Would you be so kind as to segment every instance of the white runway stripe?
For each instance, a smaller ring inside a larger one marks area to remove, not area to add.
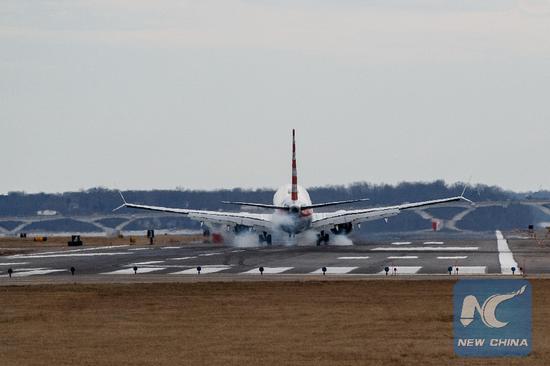
[[[438,256],[437,259],[447,260],[460,259],[466,259],[469,257],[467,256]]]
[[[390,256],[388,257],[386,258],[388,259],[418,259],[418,256]]]
[[[345,274],[350,272],[358,268],[359,267],[326,267],[326,274]],[[310,273],[313,274],[323,274],[322,269],[323,268],[320,268]]]
[[[187,257],[183,257],[173,258],[169,258],[169,260],[180,260],[193,259],[198,257],[196,256],[189,256]]]
[[[423,245],[442,245],[445,243],[441,241],[427,241],[423,243],[425,244]]]
[[[137,274],[149,273],[150,272],[160,271],[165,269],[165,267],[144,267],[142,268],[138,266]],[[134,272],[133,268],[127,268],[123,269],[110,272],[101,273],[101,274],[106,275],[117,274],[134,274]]]
[[[198,255],[200,256],[211,256],[223,254],[222,252],[215,252],[213,253],[204,253]]]
[[[499,260],[501,268],[501,274],[511,274],[513,273],[511,269],[513,267],[515,267],[518,274],[520,273],[518,264],[515,260],[506,240],[503,236],[501,231],[496,231],[497,242],[497,246],[499,254]]]
[[[264,267],[264,271],[263,274],[276,274],[285,272],[294,268],[295,267]],[[260,275],[259,267],[240,273],[241,274],[247,274]]]
[[[228,266],[201,266],[201,275],[204,274],[214,273],[226,270],[232,267]],[[190,268],[185,270],[171,273],[171,274],[176,275],[197,275],[198,273],[196,267],[192,268]]]
[[[395,273],[398,275],[403,274],[415,274],[423,267],[419,266],[389,266],[388,265],[389,269],[388,275],[391,275]],[[377,274],[386,274],[385,269],[384,269]],[[394,269],[398,269],[395,272]]]
[[[341,257],[338,257],[338,259],[343,260],[354,260],[367,259],[371,258],[368,256],[345,256]]]
[[[145,262],[139,262],[132,264],[132,266],[135,265],[137,266],[142,265],[148,265],[155,264],[164,263],[164,261],[147,261]]]
[[[59,272],[69,271],[66,269],[50,269],[38,268],[34,269],[30,268],[28,269],[24,269],[14,270],[12,277],[24,277],[37,275],[41,275]],[[1,276],[0,277],[10,277],[8,276],[10,275],[6,274]]]
[[[406,241],[408,242],[393,242],[390,244],[395,245],[409,245],[412,243],[410,242]]]
[[[135,251],[150,250],[154,248],[152,248],[132,248],[127,250],[131,251]]]
[[[83,251],[98,250],[111,249],[118,248],[122,248],[130,246],[129,244],[125,244],[121,245],[117,245],[103,246],[89,248],[77,249],[72,250],[74,251]]]
[[[179,249],[182,247],[176,246],[168,246],[164,247],[161,247],[161,249]]]
[[[119,248],[127,247],[130,245],[117,245],[113,246],[109,246],[95,247],[76,249],[62,250],[54,251],[50,251],[37,253],[37,255],[42,255],[59,254],[70,253],[83,252],[97,250],[101,250]]]
[[[74,257],[82,257],[105,256],[126,255],[133,254],[128,252],[104,252],[100,253],[71,253],[63,254],[65,253],[57,254],[49,254],[45,255],[41,254],[27,255],[17,255],[11,256],[8,258],[23,258],[27,259],[38,258],[51,258]]]
[[[392,247],[378,247],[370,250],[374,251],[477,251],[479,247],[404,247],[400,248]]]
[[[0,266],[4,266],[17,265],[24,265],[30,263],[28,262],[14,262],[10,263],[0,263]]]
[[[457,273],[456,272],[456,268],[458,268],[458,275],[465,274],[483,274],[487,273],[487,271],[486,266],[453,266],[453,274]]]

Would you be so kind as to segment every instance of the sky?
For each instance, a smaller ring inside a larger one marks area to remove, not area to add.
[[[450,183],[469,180],[519,191],[550,189],[549,157],[550,137],[550,0],[256,0],[87,0],[2,0],[0,8],[0,191],[61,192],[100,186],[121,189],[159,189],[274,188],[291,182],[291,128],[296,128],[299,183],[306,187],[357,182],[390,183],[443,179]]]

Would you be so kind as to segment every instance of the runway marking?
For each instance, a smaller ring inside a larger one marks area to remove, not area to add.
[[[292,269],[295,267],[264,267],[264,271],[263,274],[276,274],[284,272]],[[261,274],[259,270],[259,268],[255,268],[241,273],[239,274],[244,274],[251,275],[249,274],[255,275],[259,275]]]
[[[412,244],[412,243],[408,241],[406,242],[393,242],[390,244],[395,245],[408,245]]]
[[[453,260],[454,259],[466,259],[469,257],[467,256],[438,256],[437,259]]]
[[[14,271],[12,275],[12,277],[24,277],[38,275],[50,274],[51,273],[68,271],[65,269],[59,269],[37,268],[27,268],[25,269],[19,269]],[[10,275],[6,274],[5,275],[1,275],[0,277],[10,277],[8,276]]]
[[[465,274],[483,274],[487,273],[487,269],[486,266],[457,266],[453,266],[453,272],[451,273],[455,274],[456,272],[456,268],[458,267],[458,275]]]
[[[223,254],[222,252],[215,252],[213,253],[204,253],[198,255],[200,256],[211,256]]]
[[[107,246],[95,247],[76,249],[65,250],[51,251],[36,253],[39,255],[46,255],[64,253],[74,253],[87,251],[100,250],[119,248],[126,247],[130,246],[128,245],[116,245],[114,246]]]
[[[326,274],[345,274],[350,272],[360,267],[326,267]],[[322,269],[323,268],[320,268],[310,273],[313,274],[323,274]]]
[[[54,254],[50,254],[42,255],[44,254],[21,255],[15,255],[7,258],[23,258],[27,259],[38,258],[50,258],[73,257],[82,257],[103,256],[126,255],[133,254],[128,252],[107,252],[103,253],[72,253],[64,254],[66,253]]]
[[[479,247],[406,247],[402,248],[388,247],[377,247],[370,250],[373,251],[477,251]]]
[[[161,249],[180,249],[183,247],[177,246],[169,246],[165,247],[161,247]]]
[[[148,261],[144,262],[138,262],[131,265],[135,265],[138,266],[141,265],[148,265],[155,264],[164,263],[164,261]]]
[[[127,249],[130,251],[135,251],[150,250],[154,248],[133,248],[131,249]]]
[[[246,250],[235,250],[231,251],[231,253],[236,253],[243,252]]]
[[[186,257],[182,257],[174,258],[169,258],[169,260],[184,260],[197,258],[197,256],[190,256]]]
[[[0,263],[0,266],[19,265],[24,265],[30,263],[28,262],[13,262],[11,263]]]
[[[403,274],[415,274],[423,267],[419,266],[389,266],[388,265],[389,269],[388,275],[391,275],[395,273],[398,275]],[[386,274],[385,269],[384,269],[377,274],[381,274],[385,275]],[[393,270],[396,269],[396,271]]]
[[[143,268],[138,267],[137,274],[147,273],[152,272],[163,270],[166,268],[164,267],[141,267]],[[126,269],[122,269],[110,272],[100,273],[104,275],[108,275],[117,274],[115,275],[122,274],[134,274],[134,272],[133,268],[124,268]]]
[[[228,266],[222,265],[224,266],[201,266],[201,275],[205,274],[214,273],[226,270],[232,267]],[[190,268],[185,270],[171,273],[173,275],[197,275],[198,273],[196,267],[192,268]]]
[[[344,257],[339,257],[336,259],[345,260],[354,260],[367,259],[371,258],[368,256],[342,256]]]
[[[502,274],[513,274],[511,267],[515,267],[519,274],[520,273],[518,264],[514,259],[513,254],[509,248],[507,240],[502,235],[501,231],[497,230],[496,232],[498,252],[499,252],[499,260]]]
[[[386,258],[388,259],[418,259],[418,256],[390,256],[388,257]]]
[[[442,245],[445,243],[441,241],[427,241],[422,244],[427,245]]]
[[[96,250],[111,249],[118,248],[122,248],[130,246],[129,244],[125,244],[123,245],[119,245],[101,246],[89,248],[77,249],[73,250],[75,251],[83,251]]]

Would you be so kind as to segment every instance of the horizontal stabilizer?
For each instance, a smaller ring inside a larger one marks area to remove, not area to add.
[[[330,202],[315,204],[310,205],[301,207],[303,209],[310,209],[326,207],[340,205],[354,203],[368,201],[370,200],[368,198],[364,198],[362,199],[348,200],[342,201],[338,201]]]
[[[288,210],[289,208],[284,206],[280,206],[267,204],[258,203],[242,202],[226,201],[222,201],[223,204],[229,204],[243,206],[258,207],[260,208],[273,209]]]

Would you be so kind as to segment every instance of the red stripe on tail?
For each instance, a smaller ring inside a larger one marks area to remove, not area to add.
[[[297,176],[296,152],[295,132],[294,128],[292,131],[292,186],[291,197],[292,201],[298,201]]]

